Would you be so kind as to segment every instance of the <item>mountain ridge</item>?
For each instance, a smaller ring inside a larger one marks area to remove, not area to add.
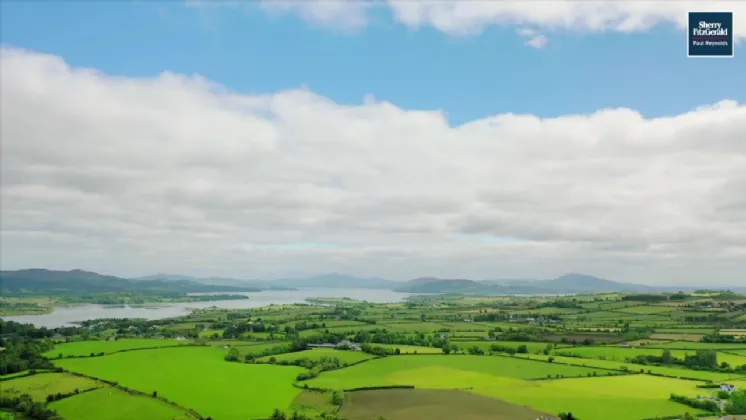
[[[320,274],[315,276],[269,280],[249,280],[227,277],[195,277],[177,274],[162,273],[129,279],[77,269],[67,271],[33,268],[21,270],[0,271],[0,290],[6,293],[40,293],[45,291],[54,293],[75,292],[144,292],[165,291],[183,293],[257,291],[269,289],[285,289],[301,287],[312,288],[351,288],[384,289],[410,293],[446,293],[491,295],[510,294],[566,294],[620,292],[630,293],[692,291],[708,287],[653,286],[613,281],[581,273],[568,273],[553,279],[518,279],[476,280],[456,278],[421,277],[406,281],[396,281],[375,277],[360,277],[337,273]],[[719,288],[746,292],[746,288],[731,288]]]

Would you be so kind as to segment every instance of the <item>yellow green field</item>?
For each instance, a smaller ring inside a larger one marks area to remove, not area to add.
[[[99,382],[86,378],[63,373],[45,373],[21,377],[1,382],[0,388],[4,394],[9,395],[29,394],[34,400],[42,402],[46,400],[47,395],[60,393],[65,394],[74,392],[77,388],[80,391],[98,387],[104,385]]]
[[[112,387],[105,387],[50,403],[49,407],[57,412],[67,420],[89,420],[94,412],[96,420],[128,420],[137,419],[160,420],[195,420],[192,416],[170,405],[153,398],[131,395]]]
[[[484,395],[496,397],[518,404],[527,405],[536,409],[553,413],[561,411],[569,411],[581,419],[626,420],[663,416],[678,415],[688,412],[696,415],[702,411],[669,401],[670,393],[694,396],[702,392],[696,388],[696,382],[643,375],[628,375],[615,377],[566,379],[546,381],[498,381],[493,384],[475,387],[473,392]]]
[[[225,351],[208,347],[186,347],[124,352],[102,357],[66,359],[58,360],[54,363],[66,369],[108,380],[117,381],[122,385],[147,393],[157,391],[159,395],[198,412],[204,416],[227,420],[268,417],[275,408],[287,408],[301,390],[292,386],[297,375],[305,370],[294,366],[279,366],[264,364],[229,363],[224,360]]]
[[[314,349],[297,352],[281,354],[273,356],[267,356],[257,359],[259,362],[267,362],[270,358],[274,357],[277,362],[286,361],[293,361],[306,358],[313,361],[317,361],[323,358],[339,359],[342,364],[346,363],[351,364],[356,363],[373,358],[375,356],[359,351],[340,350],[320,348],[321,349]]]
[[[473,386],[477,383],[489,383],[499,377],[529,379],[561,375],[566,377],[583,376],[591,374],[606,375],[608,371],[585,367],[570,366],[527,360],[515,357],[451,355],[430,355],[406,356],[392,356],[373,360],[347,368],[324,373],[318,377],[307,382],[311,387],[330,389],[348,389],[375,386],[406,385],[429,388],[460,388]]]
[[[105,353],[105,354],[127,350],[146,348],[167,347],[186,345],[190,343],[187,341],[164,339],[123,339],[119,340],[115,340],[79,341],[66,343],[62,343],[55,345],[54,349],[44,353],[44,357],[54,358],[72,356],[87,356],[91,354]]]

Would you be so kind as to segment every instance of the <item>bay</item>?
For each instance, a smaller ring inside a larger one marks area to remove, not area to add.
[[[253,308],[267,306],[272,304],[276,305],[304,303],[307,298],[322,297],[341,298],[346,297],[352,299],[377,303],[400,302],[412,294],[376,289],[360,289],[302,288],[297,290],[265,291],[244,294],[250,299],[210,301],[204,302],[159,303],[139,305],[103,305],[89,304],[55,307],[51,313],[43,314],[8,316],[1,319],[23,323],[30,323],[38,327],[55,328],[65,326],[74,326],[76,322],[100,318],[139,318],[151,320],[161,319],[181,316],[189,314],[194,309],[202,309],[212,307],[231,309]]]

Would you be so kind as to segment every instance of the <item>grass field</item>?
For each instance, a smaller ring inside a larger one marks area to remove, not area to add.
[[[550,357],[554,357],[555,362],[579,366],[621,370],[627,370],[631,372],[650,372],[675,378],[692,378],[705,381],[721,382],[744,376],[742,373],[725,373],[706,371],[700,371],[674,367],[645,365],[629,363],[618,361],[583,358],[559,356],[531,355],[516,355],[516,357],[521,357],[539,360],[546,360]]]
[[[318,377],[307,382],[309,386],[328,389],[346,389],[375,386],[400,385],[412,385],[425,388],[461,388],[474,387],[490,383],[502,377],[527,379],[544,378],[548,375],[581,376],[594,372],[599,375],[606,375],[608,371],[582,367],[553,364],[512,357],[492,356],[440,355],[428,356],[394,356],[372,360],[347,368],[323,373]]]
[[[434,347],[414,346],[403,345],[393,344],[375,344],[373,345],[391,349],[399,348],[402,355],[403,354],[442,354],[442,349]]]
[[[670,333],[655,333],[651,334],[650,338],[655,339],[667,340],[672,341],[692,341],[696,342],[702,340],[703,334],[680,333],[676,334]]]
[[[247,354],[258,355],[263,353],[264,351],[288,344],[290,342],[270,342],[268,343],[261,343],[250,345],[233,346],[239,351],[239,354],[242,361]]]
[[[294,399],[288,412],[296,412],[310,416],[318,416],[325,413],[333,413],[337,411],[338,407],[332,403],[332,392],[320,392],[304,390]]]
[[[108,353],[134,349],[160,347],[165,347],[183,345],[189,344],[189,342],[176,340],[162,339],[124,339],[113,341],[104,340],[98,341],[82,341],[57,344],[54,349],[44,353],[44,356],[50,358],[57,358],[61,353],[63,357],[72,356],[87,356],[93,353],[97,354],[101,352]]]
[[[531,342],[498,341],[492,341],[482,340],[480,341],[453,341],[450,343],[457,345],[463,350],[465,350],[473,346],[476,346],[482,349],[486,352],[489,352],[492,344],[497,344],[498,346],[511,347],[516,349],[522,345],[526,345],[529,352],[534,353],[542,352],[549,343]]]
[[[340,411],[341,417],[351,420],[371,420],[382,416],[389,420],[481,420],[485,419],[498,420],[534,420],[545,414],[532,409],[509,403],[500,400],[458,390],[396,389],[361,391],[346,393],[345,403]]]
[[[418,332],[425,333],[442,329],[447,328],[442,325],[436,323],[430,322],[411,322],[409,323],[403,323],[379,324],[378,327],[380,328],[384,328],[387,330],[397,332],[409,332],[413,333]]]
[[[724,335],[732,335],[738,337],[742,337],[746,336],[746,329],[723,329],[719,331],[719,334]]]
[[[277,362],[284,361],[293,361],[305,358],[316,361],[324,357],[331,358],[338,358],[342,364],[346,363],[351,364],[370,359],[375,356],[359,351],[353,351],[329,349],[313,349],[303,351],[283,354],[272,356],[267,356],[257,359],[259,361],[268,361],[271,357],[275,357]]]
[[[610,310],[639,306],[643,304],[639,302],[627,301],[616,301],[614,302],[592,302],[584,303],[580,306],[587,309]]]
[[[572,314],[577,313],[582,311],[582,309],[569,308],[545,307],[544,308],[523,310],[515,311],[511,313],[517,314],[521,314],[526,315],[530,314],[541,315],[555,315]]]
[[[626,420],[636,420],[661,416],[679,415],[688,412],[697,415],[700,411],[669,401],[670,393],[694,396],[702,392],[696,388],[696,382],[643,375],[628,375],[613,377],[566,379],[534,382],[520,381],[504,382],[493,385],[475,388],[474,392],[489,396],[494,396],[517,404],[528,405],[536,409],[552,413],[568,410],[581,419]]]
[[[690,342],[677,341],[663,344],[656,344],[650,347],[660,348],[679,349],[690,349],[694,350],[699,349],[711,349],[729,351],[741,349],[746,349],[746,343],[741,344],[719,343]]]
[[[54,362],[64,368],[97,377],[118,382],[122,385],[148,393],[156,391],[163,397],[195,410],[204,416],[224,420],[268,417],[275,408],[287,408],[301,390],[292,386],[295,377],[304,370],[298,367],[257,364],[230,363],[223,360],[225,351],[208,347],[187,347],[118,353],[110,356],[90,358],[64,359]]]
[[[647,315],[664,313],[669,312],[676,310],[676,307],[666,306],[649,306],[634,306],[632,307],[615,309],[615,311],[626,313],[639,314]]]
[[[101,386],[101,383],[89,379],[63,373],[46,373],[22,377],[2,382],[1,387],[3,394],[11,395],[20,394],[28,394],[35,400],[44,402],[46,399],[47,395],[59,393],[64,394],[74,392],[76,388],[81,391]]]
[[[91,418],[91,413],[95,413],[96,420],[127,420],[138,419],[161,420],[178,420],[193,419],[193,417],[172,406],[152,398],[131,395],[112,387],[105,387],[51,403],[49,407],[57,412],[67,420],[87,420]]]
[[[655,333],[681,334],[711,334],[715,333],[715,329],[711,328],[656,328]]]

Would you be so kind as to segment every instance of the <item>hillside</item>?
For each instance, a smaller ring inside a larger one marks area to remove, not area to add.
[[[81,270],[62,271],[41,269],[26,269],[14,271],[0,271],[0,290],[4,295],[23,294],[46,294],[50,295],[117,292],[166,294],[200,293],[219,292],[253,292],[261,290],[255,287],[242,287],[207,285],[190,280],[181,279],[175,280],[132,280]]]

